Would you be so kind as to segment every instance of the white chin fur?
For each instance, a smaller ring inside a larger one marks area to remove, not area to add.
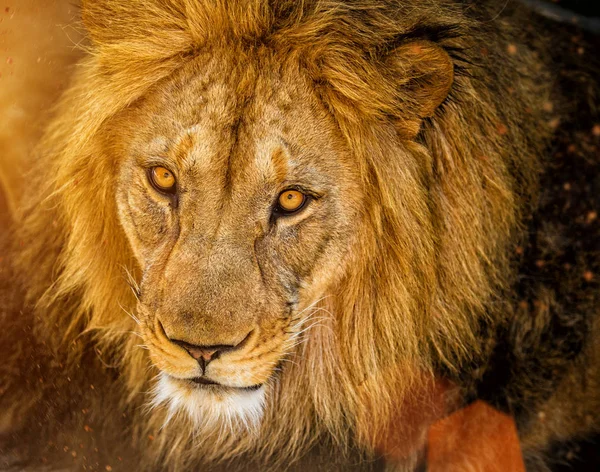
[[[155,408],[163,404],[169,409],[165,424],[180,413],[184,413],[192,422],[198,430],[218,428],[237,429],[241,426],[245,429],[253,429],[258,426],[262,418],[265,400],[265,386],[255,390],[240,390],[232,389],[222,390],[210,388],[197,387],[175,379],[162,372],[154,389],[152,404]]]

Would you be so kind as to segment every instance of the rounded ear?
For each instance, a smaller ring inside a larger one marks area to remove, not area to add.
[[[454,66],[452,60],[446,51],[439,46],[432,42],[421,40],[401,45],[392,51],[386,58],[387,65],[392,69],[392,73],[399,77],[399,95],[402,101],[403,116],[397,117],[398,130],[402,137],[412,140],[418,133],[423,119],[433,116],[436,110],[448,96],[454,81]]]

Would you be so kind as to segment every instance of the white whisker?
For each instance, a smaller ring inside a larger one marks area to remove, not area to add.
[[[137,325],[141,325],[141,323],[139,319],[119,303],[119,306],[126,314],[132,318]]]

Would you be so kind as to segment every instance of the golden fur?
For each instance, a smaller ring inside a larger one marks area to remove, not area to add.
[[[228,430],[219,420],[199,428],[184,414],[171,418],[144,456],[148,467],[159,462],[173,470],[189,464],[235,458],[245,453],[260,454],[273,466],[297,457],[326,435],[337,444],[357,444],[370,455],[381,441],[400,405],[423,400],[439,372],[459,373],[465,364],[485,357],[488,347],[478,339],[482,324],[492,328],[505,322],[506,309],[499,301],[512,279],[510,255],[521,234],[521,222],[536,191],[537,153],[549,135],[536,121],[548,92],[542,68],[534,75],[523,73],[521,63],[536,64],[533,54],[521,45],[519,60],[505,53],[511,28],[490,32],[451,3],[412,1],[303,2],[154,0],[100,0],[83,2],[83,22],[90,36],[86,57],[80,62],[40,145],[36,179],[18,217],[16,270],[22,277],[28,303],[35,306],[35,332],[59,352],[84,333],[90,334],[105,363],[118,367],[125,384],[118,408],[135,410],[135,426],[150,435],[165,423],[168,409],[161,406],[142,412],[134,407],[148,403],[158,369],[185,378],[198,367],[183,349],[169,342],[165,335],[195,344],[227,344],[234,332],[238,343],[248,331],[259,332],[234,359],[250,373],[241,385],[267,382],[264,418],[249,430],[233,419]],[[279,186],[277,165],[286,167],[295,158],[335,181],[310,211],[326,212],[284,241],[257,254],[268,266],[264,290],[257,269],[246,263],[253,239],[268,230],[252,227],[261,172],[272,176],[269,198]],[[214,157],[193,166],[208,166],[186,181],[194,201],[176,223],[169,202],[148,194],[148,185],[139,163],[158,153],[148,143],[163,135],[178,145],[163,157],[174,167],[199,149]],[[304,279],[291,317],[285,319],[278,282],[291,268]],[[202,228],[173,251],[157,254],[177,224],[179,234]],[[262,170],[247,158],[267,140],[270,159]],[[180,315],[200,308],[214,317],[188,323]],[[265,139],[278,131],[295,140],[286,148]],[[87,347],[82,342],[68,351],[71,365],[76,365]],[[214,136],[193,127],[206,116],[213,117]],[[327,239],[323,258],[308,259],[308,254],[316,254]],[[306,155],[288,155],[300,144]],[[250,355],[263,357],[260,363],[243,360]],[[139,347],[138,329],[149,351]],[[494,62],[501,58],[506,67],[499,71]],[[220,366],[222,379],[228,379],[226,365]],[[227,287],[217,298],[206,295]],[[473,54],[486,47],[488,55]]]

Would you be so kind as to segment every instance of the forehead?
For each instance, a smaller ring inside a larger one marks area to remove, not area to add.
[[[226,168],[229,173],[254,171],[273,172],[277,163],[283,161],[295,167],[310,166],[326,167],[332,160],[326,156],[340,153],[344,147],[332,118],[325,110],[299,70],[267,56],[232,55],[227,59],[224,53],[200,56],[147,96],[136,110],[144,125],[137,125],[135,144],[147,155],[169,156],[179,168],[196,171],[205,170],[214,173]]]

